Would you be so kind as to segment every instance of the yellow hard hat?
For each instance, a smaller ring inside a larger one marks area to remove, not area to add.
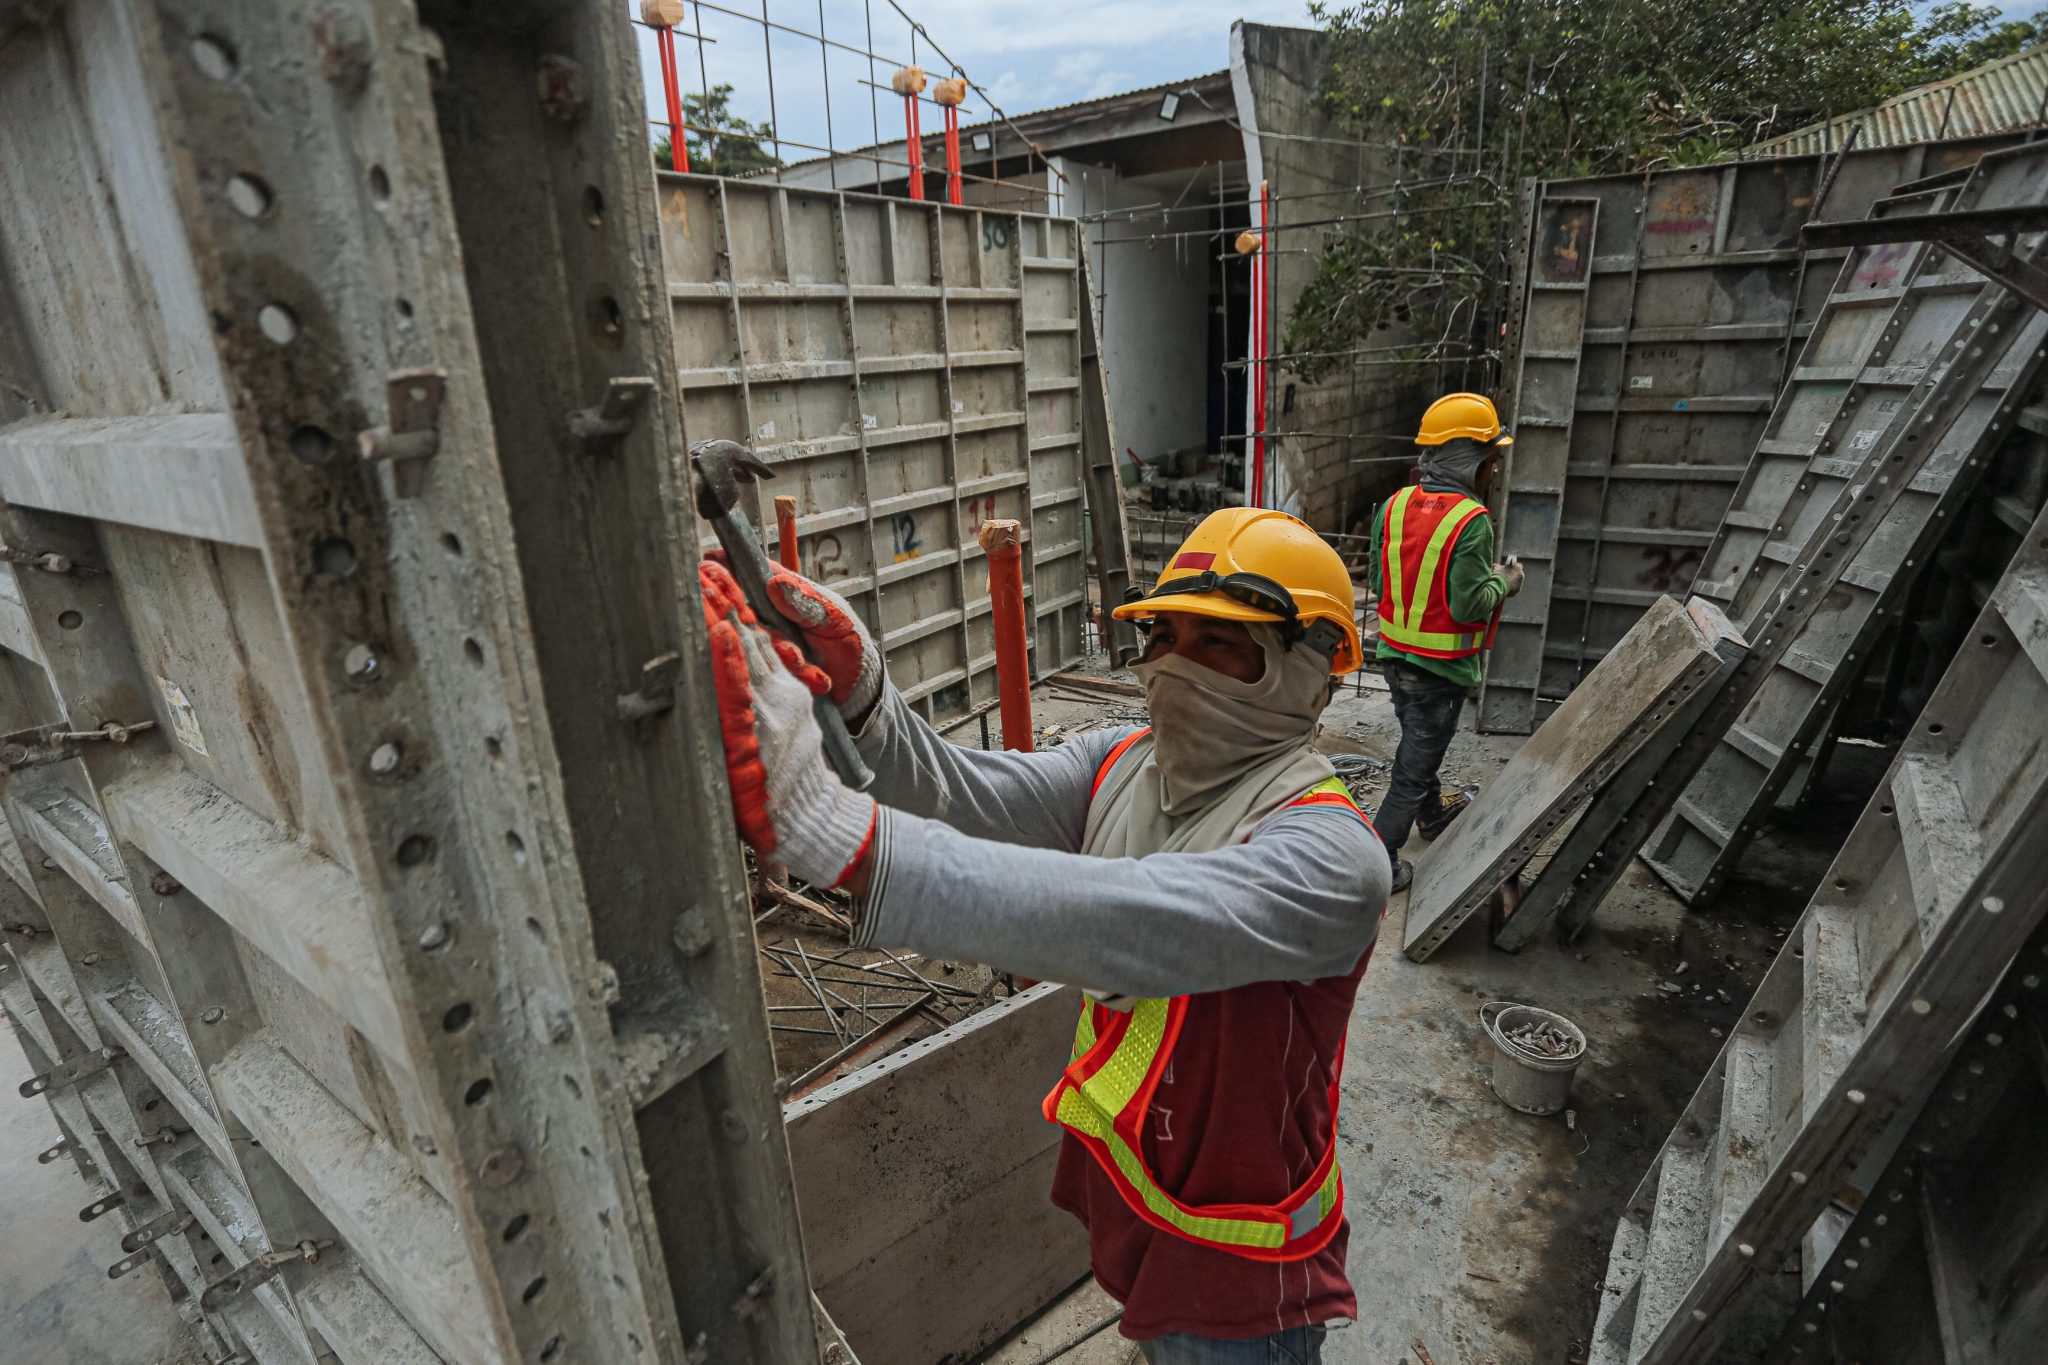
[[[1482,395],[1460,392],[1446,395],[1432,403],[1423,415],[1416,440],[1418,445],[1439,445],[1456,438],[1465,438],[1501,446],[1512,445],[1513,437],[1504,431],[1493,402]]]
[[[1342,675],[1361,667],[1363,660],[1351,578],[1340,555],[1304,521],[1273,509],[1238,507],[1219,510],[1206,517],[1179,547],[1151,593],[1114,609],[1115,619],[1149,619],[1162,612],[1176,611],[1244,622],[1289,623],[1289,638],[1313,638],[1332,655],[1331,674]]]

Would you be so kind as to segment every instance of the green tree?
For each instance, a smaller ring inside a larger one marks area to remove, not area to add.
[[[1490,280],[1500,277],[1514,186],[1521,176],[1583,175],[1713,161],[1751,143],[1885,98],[2026,46],[2042,36],[2042,26],[2024,21],[1995,27],[1996,10],[1956,0],[1925,7],[1887,0],[1365,0],[1345,7],[1310,5],[1330,35],[1330,61],[1322,95],[1325,108],[1361,139],[1398,149],[1403,192],[1369,220],[1348,227],[1325,247],[1317,274],[1289,318],[1284,349],[1305,358],[1290,365],[1306,379],[1320,378],[1378,328],[1413,321],[1434,336],[1479,335]]]
[[[719,83],[706,93],[685,93],[681,99],[683,121],[687,130],[686,147],[692,171],[733,176],[779,167],[785,163],[762,145],[775,139],[772,124],[749,122],[732,114],[730,103],[734,87],[729,83]],[[670,164],[671,138],[664,136],[653,147],[656,164],[666,169]]]

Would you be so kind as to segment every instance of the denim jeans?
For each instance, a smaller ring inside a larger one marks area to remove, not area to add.
[[[1305,1326],[1247,1340],[1221,1340],[1178,1334],[1142,1341],[1138,1344],[1148,1365],[1320,1365],[1322,1344],[1327,1330],[1321,1326]]]
[[[1387,791],[1373,822],[1391,858],[1403,847],[1420,810],[1434,809],[1439,799],[1439,768],[1457,726],[1465,695],[1465,688],[1422,667],[1399,660],[1381,660],[1381,666],[1402,732]]]

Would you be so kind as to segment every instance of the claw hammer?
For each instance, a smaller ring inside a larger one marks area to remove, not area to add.
[[[713,528],[733,574],[762,626],[794,642],[809,663],[819,662],[803,631],[769,592],[770,562],[740,505],[741,483],[773,477],[775,471],[732,440],[713,439],[694,443],[689,450],[695,478],[697,511]],[[835,771],[855,791],[866,791],[875,779],[859,753],[844,718],[828,693],[813,697],[814,714],[823,736],[825,754]]]

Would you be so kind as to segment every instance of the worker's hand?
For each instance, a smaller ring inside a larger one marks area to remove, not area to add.
[[[1498,571],[1507,583],[1507,595],[1511,597],[1517,595],[1522,589],[1525,579],[1525,570],[1518,561],[1498,567]]]
[[[871,636],[845,599],[831,590],[789,569],[775,569],[768,580],[768,589],[773,599],[801,629],[815,657],[830,680],[831,697],[851,726],[859,727],[879,698],[884,673],[881,655]]]
[[[700,564],[700,589],[706,615],[728,777],[739,833],[760,857],[777,859],[804,881],[823,886],[838,885],[864,864],[876,816],[876,801],[845,786],[824,758],[822,735],[812,711],[813,697],[830,689],[828,674],[805,661],[793,643],[773,637],[759,625],[738,584],[721,564]]]

